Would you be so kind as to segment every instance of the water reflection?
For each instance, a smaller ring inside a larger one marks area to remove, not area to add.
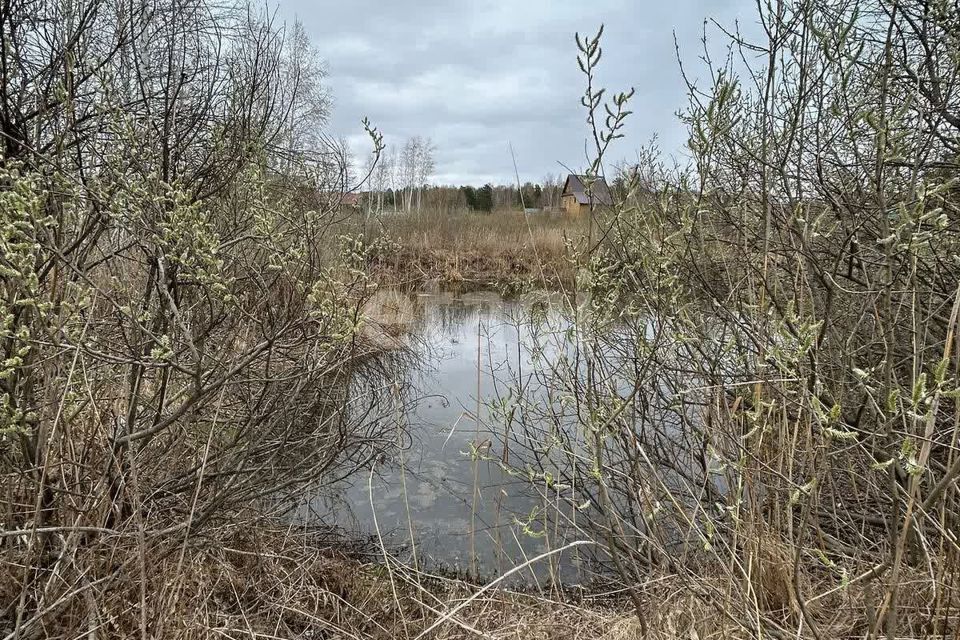
[[[356,536],[376,536],[378,526],[387,547],[407,549],[405,560],[428,570],[439,566],[468,574],[491,577],[575,539],[600,538],[608,524],[599,509],[598,483],[609,485],[608,507],[622,522],[618,535],[628,549],[642,549],[650,518],[671,508],[695,507],[700,495],[716,500],[705,466],[705,450],[688,427],[698,408],[658,377],[645,355],[654,336],[670,335],[670,328],[642,318],[621,319],[602,325],[602,334],[580,334],[559,311],[564,301],[541,294],[528,299],[506,300],[492,292],[426,294],[383,292],[368,311],[381,333],[416,350],[423,365],[411,368],[396,389],[409,390],[410,403],[396,393],[383,401],[394,408],[392,420],[403,449],[394,460],[379,462],[372,477],[357,475],[339,484],[335,494],[312,502],[312,512]],[[584,562],[591,550],[581,548],[552,557],[515,577],[529,584],[557,578],[565,584],[589,581],[593,575]],[[684,544],[689,537],[682,524],[691,518],[680,513],[660,524],[660,544]],[[594,467],[597,438],[606,441],[602,473]],[[602,412],[621,405],[615,415]]]
[[[411,344],[419,351],[425,365],[410,372],[406,382],[420,400],[403,408],[397,418],[414,442],[401,456],[378,467],[373,477],[353,477],[332,497],[311,505],[313,512],[359,536],[374,536],[378,525],[388,547],[401,547],[424,568],[438,567],[486,576],[497,574],[564,542],[567,534],[554,525],[547,536],[544,498],[530,486],[529,478],[507,470],[510,452],[502,443],[509,437],[514,450],[522,446],[515,435],[493,430],[508,429],[511,421],[498,414],[511,404],[517,381],[531,378],[539,360],[550,355],[533,346],[532,300],[506,300],[491,292],[399,295],[394,293],[377,302],[386,308],[378,311],[380,325],[403,322]],[[525,573],[525,581],[543,578],[552,570],[576,581],[577,564],[572,556]],[[536,310],[541,317],[551,312],[541,303]]]

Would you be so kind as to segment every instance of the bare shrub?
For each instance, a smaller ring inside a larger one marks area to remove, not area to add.
[[[759,17],[769,40],[751,44],[732,34],[729,59],[718,63],[704,55],[711,83],[690,87],[691,102],[683,117],[689,128],[693,166],[678,169],[664,165],[654,151],[624,173],[625,197],[615,213],[596,216],[595,241],[577,253],[580,290],[567,312],[576,340],[541,376],[552,397],[517,409],[524,426],[539,469],[536,481],[567,500],[555,516],[591,533],[604,550],[599,556],[632,596],[641,627],[661,618],[654,594],[664,575],[676,578],[693,599],[718,608],[725,627],[738,637],[948,636],[957,630],[957,423],[958,214],[956,181],[958,138],[957,8],[944,2],[782,2],[761,6]],[[608,142],[617,137],[631,93],[606,98],[593,82],[601,48],[599,37],[578,40],[587,86],[584,101],[596,134],[592,175],[601,175]]]
[[[0,174],[3,363],[0,384],[0,472],[3,476],[0,629],[17,637],[81,633],[126,636],[132,619],[144,635],[190,595],[183,564],[194,548],[259,522],[273,522],[303,486],[327,483],[363,467],[396,438],[376,418],[378,390],[394,382],[395,374],[358,331],[367,285],[357,245],[330,237],[330,225],[346,173],[335,147],[302,132],[309,117],[321,124],[326,97],[318,68],[271,18],[246,5],[214,5],[201,0],[113,3],[92,0],[78,3],[12,2],[0,17],[3,40],[0,105],[5,148]],[[379,134],[369,128],[376,153],[381,149]],[[159,581],[150,574],[176,567]]]

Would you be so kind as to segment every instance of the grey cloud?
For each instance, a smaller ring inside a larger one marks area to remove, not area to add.
[[[575,168],[584,165],[584,142],[588,132],[579,99],[584,87],[575,59],[574,32],[593,33],[601,22],[605,22],[604,57],[598,79],[611,90],[637,88],[626,139],[619,141],[613,155],[626,158],[656,134],[667,153],[680,153],[685,134],[674,114],[685,102],[685,91],[675,58],[674,30],[686,60],[695,64],[704,19],[711,16],[729,27],[737,18],[750,31],[754,0],[678,0],[668,3],[601,0],[590,3],[565,0],[485,0],[481,2],[453,2],[405,0],[314,3],[307,0],[280,0],[281,17],[288,20],[299,18],[329,66],[328,84],[334,95],[334,111],[329,127],[334,136],[346,136],[358,155],[370,146],[360,132],[359,121],[365,115],[385,133],[388,144],[402,144],[403,138],[419,135],[432,138],[437,148],[437,181],[452,183],[512,182],[513,166],[509,148],[514,147],[522,179],[539,180],[544,174],[564,171],[558,162]]]

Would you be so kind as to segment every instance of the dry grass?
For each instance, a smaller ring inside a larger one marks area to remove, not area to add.
[[[363,638],[485,638],[536,640],[582,639],[635,640],[645,636],[622,586],[611,593],[519,593],[417,571],[375,546],[351,547],[329,532],[286,525],[257,506],[228,516],[191,535],[158,532],[163,517],[151,513],[140,529],[132,520],[120,529],[91,532],[62,527],[58,553],[35,565],[31,578],[39,588],[29,587],[31,602],[16,637],[13,628],[27,551],[24,536],[4,538],[0,559],[0,601],[7,603],[6,617],[0,617],[0,637],[7,638]],[[774,534],[758,533],[743,543],[744,571],[740,581],[721,560],[697,561],[695,553],[683,567],[651,566],[636,583],[650,639],[756,638],[758,624],[765,638],[797,637],[793,630],[804,627],[791,578],[794,548]],[[863,613],[875,605],[876,594],[865,584],[842,585],[826,568],[804,561],[797,580],[807,612],[819,627],[819,638],[862,637],[869,623]],[[936,597],[922,567],[905,567],[900,577],[900,609],[911,637],[939,637],[951,624],[933,616],[930,604]],[[957,595],[949,591],[939,597],[954,601]],[[810,593],[830,594],[810,600]]]
[[[76,551],[90,567],[100,566],[99,575],[78,576],[73,565],[82,558],[66,558],[57,569],[63,578],[45,594],[50,607],[45,615],[30,616],[19,632],[19,638],[150,638],[413,638],[423,635],[430,638],[489,637],[526,639],[628,637],[621,632],[607,636],[607,631],[623,627],[624,611],[618,606],[565,603],[523,594],[492,590],[462,606],[479,588],[461,581],[414,572],[390,559],[389,565],[362,560],[362,555],[345,553],[341,542],[317,533],[260,524],[252,527],[225,527],[184,543],[172,537],[141,547],[135,536],[104,536]],[[5,589],[15,589],[20,575],[13,561],[0,574]],[[0,627],[2,637],[12,637],[14,629]]]
[[[434,281],[483,285],[531,286],[555,286],[572,282],[576,272],[568,257],[568,242],[580,243],[587,234],[587,220],[558,214],[540,213],[529,215],[513,211],[498,211],[488,214],[466,212],[447,214],[429,212],[384,216],[377,225],[378,231],[394,241],[394,248],[376,255],[372,266],[381,278],[399,282],[413,282]]]

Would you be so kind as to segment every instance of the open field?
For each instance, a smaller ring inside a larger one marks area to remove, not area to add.
[[[371,232],[391,241],[384,249],[373,256],[370,265],[377,278],[385,282],[410,283],[437,282],[470,286],[490,286],[510,288],[553,288],[561,285],[570,286],[575,279],[576,267],[572,262],[570,247],[579,247],[584,243],[588,229],[587,219],[552,213],[525,214],[514,211],[498,211],[483,213],[466,211],[450,214],[425,211],[418,213],[384,215],[370,226]]]

